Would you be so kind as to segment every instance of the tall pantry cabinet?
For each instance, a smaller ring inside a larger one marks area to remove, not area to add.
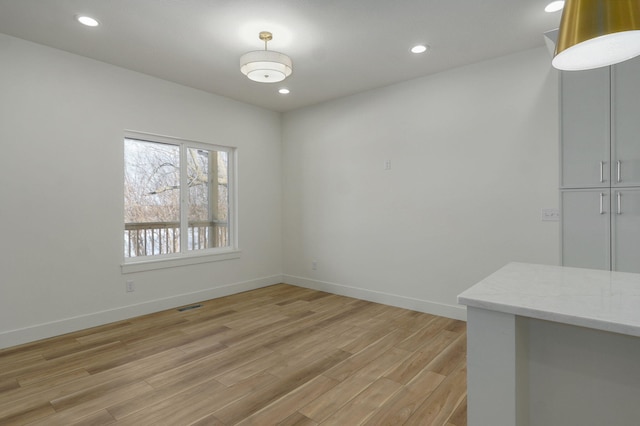
[[[561,119],[561,180],[560,184],[562,233],[562,265],[640,273],[640,57],[614,66],[585,71],[569,71],[561,73],[560,107]]]

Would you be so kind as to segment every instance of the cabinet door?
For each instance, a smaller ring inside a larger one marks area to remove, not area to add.
[[[608,189],[597,189],[595,190],[583,190],[561,191],[562,244],[562,264],[566,266],[610,270],[610,193]]]
[[[561,72],[561,100],[560,104],[561,120],[561,186],[567,188],[596,187],[610,187],[609,177],[610,173],[610,67],[606,67],[593,70]]]
[[[640,186],[640,58],[635,58],[612,67],[612,118],[613,122],[612,131],[612,186]]]
[[[617,271],[640,273],[640,188],[634,189],[622,189],[613,191],[612,222],[612,229],[613,269]]]

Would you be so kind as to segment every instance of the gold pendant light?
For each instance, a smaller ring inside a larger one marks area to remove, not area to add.
[[[252,51],[241,56],[240,60],[241,72],[254,81],[264,83],[273,83],[282,81],[292,73],[292,61],[288,56],[282,53],[267,50],[267,42],[273,39],[272,33],[265,31],[259,32],[259,39],[264,42],[264,50]]]
[[[640,54],[640,0],[567,0],[562,15],[554,58],[552,64],[555,68],[563,70],[580,70],[591,69],[610,65],[630,59]]]

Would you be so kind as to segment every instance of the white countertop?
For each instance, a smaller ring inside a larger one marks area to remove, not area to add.
[[[458,303],[473,307],[590,328],[640,337],[640,274],[607,271],[521,263],[510,263],[459,295]]]

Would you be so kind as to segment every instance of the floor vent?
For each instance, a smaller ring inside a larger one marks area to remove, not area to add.
[[[197,304],[193,305],[180,308],[176,309],[181,312],[190,310],[195,309],[202,307],[202,305],[200,304]]]

